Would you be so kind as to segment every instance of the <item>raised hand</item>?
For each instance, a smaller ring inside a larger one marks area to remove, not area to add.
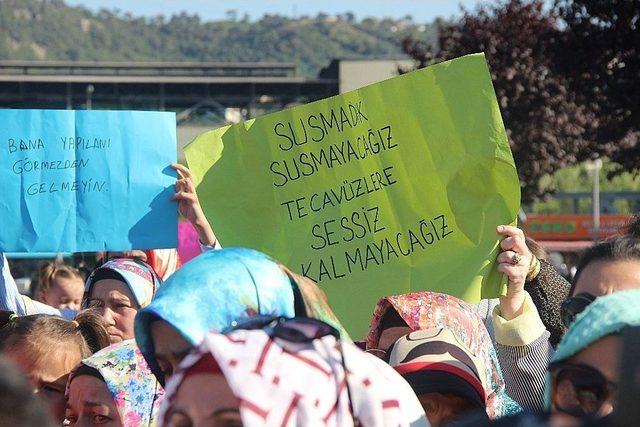
[[[180,214],[192,224],[197,231],[200,241],[205,245],[214,246],[216,243],[216,237],[201,207],[192,178],[190,170],[186,166],[175,163],[170,166],[178,173],[178,178],[175,185],[176,192],[171,198],[179,203],[178,207]]]

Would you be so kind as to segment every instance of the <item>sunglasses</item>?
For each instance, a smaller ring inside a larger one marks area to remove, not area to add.
[[[560,411],[579,418],[596,417],[604,404],[615,395],[616,384],[607,380],[601,372],[594,368],[583,364],[575,364],[563,363],[548,367],[553,379],[552,399],[555,407]]]
[[[569,328],[577,316],[579,314],[597,298],[589,293],[580,293],[576,295],[566,298],[561,305],[561,321],[566,328]]]
[[[301,317],[291,318],[287,318],[279,316],[255,316],[234,325],[222,331],[223,334],[227,334],[233,331],[240,330],[264,330],[270,338],[279,338],[286,341],[294,343],[309,343],[326,336],[333,336],[337,342],[341,360],[341,365],[344,372],[344,379],[347,393],[349,409],[354,419],[354,426],[361,425],[355,418],[352,403],[352,395],[347,376],[347,369],[339,330],[328,324],[313,318],[305,318]]]

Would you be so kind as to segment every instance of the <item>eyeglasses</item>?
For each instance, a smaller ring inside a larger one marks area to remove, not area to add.
[[[579,418],[597,416],[604,403],[615,394],[616,384],[607,380],[601,372],[594,368],[583,364],[575,364],[564,363],[550,366],[549,370],[553,376],[552,398],[555,407],[560,411]]]
[[[276,316],[254,316],[242,322],[223,330],[223,334],[228,334],[236,330],[263,330],[272,338],[277,338],[294,343],[308,343],[326,336],[332,336],[336,338],[341,359],[341,365],[344,372],[344,379],[347,393],[349,409],[354,419],[354,426],[361,425],[355,418],[352,403],[352,395],[347,376],[347,369],[339,330],[324,322],[311,318],[304,318],[300,317],[292,318],[288,318]]]
[[[596,298],[596,297],[588,293],[580,293],[576,295],[566,298],[561,305],[561,319],[564,326],[569,328],[579,313],[585,310],[587,306],[591,304]]]

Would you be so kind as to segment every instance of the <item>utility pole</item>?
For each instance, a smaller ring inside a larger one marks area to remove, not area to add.
[[[86,109],[91,111],[92,107],[92,94],[94,93],[95,89],[93,85],[89,83],[86,88]]]
[[[593,239],[596,243],[600,237],[600,182],[599,177],[602,166],[602,160],[599,158],[586,164],[586,169],[589,174],[591,174],[593,182],[592,189],[592,200],[593,232]]]

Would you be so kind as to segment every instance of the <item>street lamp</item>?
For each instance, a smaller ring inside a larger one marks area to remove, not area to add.
[[[86,106],[87,110],[91,110],[92,108],[92,94],[94,93],[95,89],[93,85],[89,83],[86,88]]]
[[[593,161],[585,163],[585,167],[587,171],[591,176],[593,180],[592,193],[593,221],[593,238],[594,242],[599,240],[600,230],[600,200],[599,175],[602,168],[602,160],[599,158]]]

